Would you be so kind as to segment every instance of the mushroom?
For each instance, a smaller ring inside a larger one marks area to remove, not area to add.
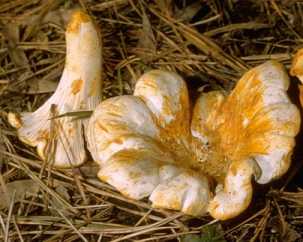
[[[34,112],[17,114],[13,113],[8,113],[8,120],[11,125],[18,129],[18,136],[24,143],[37,148],[37,152],[42,159],[46,159],[51,158],[49,154],[53,153],[53,165],[62,168],[77,166],[83,163],[86,157],[83,136],[83,131],[87,129],[88,120],[75,120],[71,117],[66,116],[61,118],[53,119],[51,118],[70,112],[85,110],[93,110],[100,103],[101,97],[101,42],[99,33],[90,17],[81,11],[76,11],[73,14],[66,30],[66,54],[65,67],[61,78],[57,88],[53,95],[39,108]],[[51,152],[51,143],[53,147],[54,152]]]
[[[299,84],[300,101],[302,108],[303,106],[303,69],[303,49],[299,49],[301,50],[298,50],[293,59],[290,71],[290,75],[292,76],[296,76],[301,82],[300,86]]]
[[[289,85],[289,79],[282,65],[274,61],[269,61],[250,70],[240,79],[232,92],[228,96],[218,90],[201,94],[192,110],[190,105],[187,87],[183,79],[175,73],[159,70],[153,70],[143,75],[136,84],[134,95],[127,95],[107,99],[98,105],[89,121],[87,136],[88,148],[93,158],[100,166],[98,178],[110,184],[127,197],[134,199],[149,197],[153,207],[180,210],[186,214],[198,216],[208,212],[216,219],[225,220],[237,216],[248,207],[252,197],[252,176],[259,184],[265,184],[282,176],[289,167],[293,148],[295,143],[294,138],[299,131],[300,119],[298,109],[290,101],[286,93]],[[216,184],[216,188],[213,192],[212,184]]]
[[[292,63],[290,71],[290,75],[293,76],[297,76],[302,83],[303,83],[303,49],[299,49],[301,50],[298,50],[294,57],[292,61]]]
[[[86,136],[88,148],[93,158],[101,166],[97,177],[110,184],[127,197],[134,199],[149,197],[153,207],[179,210],[189,215],[198,216],[208,212],[216,219],[225,220],[237,216],[248,207],[253,193],[252,178],[261,184],[266,184],[282,176],[289,167],[296,136],[299,130],[300,118],[298,109],[290,101],[287,95],[289,79],[282,65],[274,61],[269,61],[248,71],[238,82],[233,91],[228,95],[219,91],[203,92],[192,109],[190,103],[187,87],[183,79],[175,73],[159,70],[153,70],[143,75],[136,84],[134,94],[110,98],[100,103],[101,67],[101,44],[98,33],[89,17],[80,11],[74,14],[66,32],[67,51],[65,68],[57,89],[47,102],[33,113],[9,114],[8,119],[12,126],[17,127],[19,138],[26,143],[37,148],[38,154],[44,159],[48,159],[53,147],[54,155],[54,166],[59,167],[70,167],[79,165],[85,161],[84,132]],[[95,110],[89,120],[75,120],[71,117],[64,116],[65,113],[81,110]],[[300,72],[294,67],[291,72],[300,76]],[[213,184],[217,185],[213,192]]]

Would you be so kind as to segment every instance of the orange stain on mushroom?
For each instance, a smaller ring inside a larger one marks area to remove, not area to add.
[[[169,200],[171,201],[167,204],[168,208],[172,209],[177,210],[181,209],[182,203],[183,202],[179,199],[178,198],[176,195],[172,200]]]
[[[76,11],[72,16],[72,18],[70,22],[67,27],[67,30],[65,30],[69,33],[77,33],[79,31],[81,23],[82,24],[91,21],[89,16],[81,11]]]
[[[164,207],[170,209],[176,210],[180,210],[182,205],[182,200],[178,195],[178,190],[175,190],[174,188],[175,193],[172,193],[171,197],[170,195],[168,202],[167,199],[167,194],[163,192],[162,191],[157,193],[157,197],[156,199],[159,203],[160,204],[156,204],[152,205],[156,208],[159,207]],[[166,202],[164,205],[164,201]]]
[[[129,174],[129,178],[132,180],[137,180],[137,181],[141,179],[144,175],[142,172],[135,172],[131,171]]]
[[[159,86],[151,79],[145,79],[145,85],[138,86],[142,92],[142,96],[139,95],[150,109],[153,123],[157,125],[156,143],[166,148],[164,152],[172,154],[174,166],[188,172],[188,177],[193,177],[197,172],[201,177],[214,178],[222,186],[223,190],[217,188],[215,199],[211,204],[211,210],[217,210],[213,216],[223,220],[237,215],[248,206],[252,195],[251,178],[255,171],[255,166],[262,169],[257,163],[250,167],[247,162],[254,162],[252,158],[257,155],[271,155],[275,145],[282,147],[283,143],[271,136],[293,129],[293,123],[291,118],[284,120],[277,112],[281,110],[280,98],[270,93],[269,87],[276,91],[274,84],[282,84],[278,81],[283,81],[284,87],[287,87],[287,80],[279,80],[279,75],[273,70],[266,70],[259,68],[254,68],[243,76],[228,97],[216,91],[209,95],[204,95],[193,112],[193,117],[190,121],[190,108],[187,88],[181,85],[171,90],[167,85]],[[124,151],[119,150],[109,159],[109,163],[114,161],[123,173],[125,184],[116,186],[118,190],[125,195],[130,197],[135,195],[128,194],[130,185],[137,186],[146,174],[142,172],[140,162],[148,160],[153,166],[157,159],[153,153],[160,152],[156,149],[141,147],[137,148],[137,142],[127,144],[135,148],[125,147]],[[195,184],[186,183],[185,187],[181,186],[182,178],[178,179],[174,182],[162,182],[152,195],[153,206],[157,207],[181,210],[186,213],[196,215],[207,209],[198,198],[192,197],[195,201],[190,204],[187,199],[189,189]],[[106,106],[105,117],[96,124],[96,131],[112,133],[117,136],[107,143],[121,144],[120,138],[132,135],[137,135],[132,126],[137,126],[136,122],[123,119],[126,108],[115,101]],[[217,193],[221,193],[229,200],[225,203]],[[236,197],[240,190],[240,200],[233,201],[231,197]],[[160,159],[159,165],[166,162],[162,155]],[[211,194],[207,186],[208,196],[206,202],[210,199]],[[113,177],[117,174],[116,169],[109,178]],[[190,130],[190,122],[193,128],[192,137]],[[278,94],[286,95],[282,89]],[[199,195],[205,192],[200,188]],[[273,68],[277,68],[276,64],[272,63]],[[151,173],[156,174],[151,168]]]
[[[293,76],[299,76],[303,75],[303,60],[302,62],[303,54],[303,49],[300,49],[295,55],[292,62],[290,71],[290,75]]]
[[[47,130],[39,130],[38,135],[39,138],[37,139],[41,139],[48,140],[49,138],[49,131]]]
[[[71,91],[73,95],[76,95],[81,89],[83,85],[83,80],[81,79],[77,79],[73,81],[71,87]]]
[[[232,93],[222,105],[219,120],[222,119],[224,123],[218,125],[218,140],[217,144],[220,144],[219,150],[228,157],[229,160],[242,160],[253,154],[264,154],[267,150],[266,140],[264,139],[264,135],[273,129],[273,125],[271,119],[266,112],[261,114],[264,108],[263,95],[263,84],[258,78],[258,74],[255,70],[248,73],[241,79]]]
[[[98,121],[96,123],[96,129],[102,132],[103,134],[103,132],[108,133],[111,131],[107,128],[107,126],[102,123],[104,122]]]
[[[99,87],[100,89],[99,84],[97,79],[94,79],[91,83],[90,88],[89,86],[89,91],[88,95],[91,96],[96,96],[96,95],[98,92]]]
[[[99,172],[98,177],[99,179],[105,182],[108,182],[109,180],[109,179],[108,175],[101,175]]]
[[[301,106],[303,107],[303,85],[299,85],[299,97]]]
[[[219,182],[223,182],[229,167],[232,161],[241,161],[247,159],[247,157],[257,154],[266,154],[268,148],[267,139],[265,135],[274,129],[274,124],[267,112],[264,112],[265,105],[263,99],[263,83],[259,78],[259,74],[256,70],[252,70],[244,75],[239,81],[230,95],[223,102],[213,96],[208,94],[205,106],[213,108],[206,108],[208,113],[202,113],[206,110],[195,110],[195,115],[193,120],[193,124],[198,127],[197,131],[202,135],[208,137],[209,143],[206,152],[196,152],[203,149],[203,146],[199,145],[199,141],[194,138],[192,141],[192,150],[196,150],[193,160],[197,163],[192,166],[213,177]],[[205,153],[208,155],[203,159]]]
[[[223,182],[229,167],[232,161],[240,161],[252,155],[259,154],[266,154],[268,148],[267,139],[264,135],[273,129],[275,124],[271,122],[271,118],[267,113],[257,114],[263,111],[265,105],[263,99],[264,93],[263,84],[256,69],[245,74],[238,83],[236,87],[227,98],[214,96],[210,96],[206,101],[206,106],[209,107],[207,120],[192,119],[198,127],[200,125],[204,133],[210,140],[207,148],[195,138],[191,138],[189,128],[190,117],[188,92],[186,86],[180,88],[178,101],[178,108],[173,114],[169,97],[162,95],[163,101],[161,115],[157,118],[154,114],[154,120],[160,131],[160,144],[167,148],[167,152],[170,152],[178,165],[185,168],[190,168],[212,177],[218,182]],[[122,132],[126,135],[131,132],[128,127],[123,124],[109,121],[106,125],[98,123],[97,127],[105,132],[111,130]],[[122,112],[121,107],[111,104],[111,116],[115,116],[116,113]],[[136,154],[129,153],[121,154],[125,160],[136,159]],[[155,88],[152,80],[146,80],[147,86]],[[169,123],[165,119],[165,115],[171,115],[174,117]],[[203,118],[203,112],[197,116]]]
[[[75,128],[71,127],[70,129],[69,127],[67,131],[69,132],[67,132],[69,136],[73,136],[73,135],[75,132],[76,131]]]

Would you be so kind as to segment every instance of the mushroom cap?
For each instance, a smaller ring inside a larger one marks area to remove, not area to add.
[[[222,102],[222,95],[216,94],[215,102],[210,96],[215,94],[202,95],[201,101],[209,112],[195,112],[194,115],[198,115],[197,119],[204,120],[203,124],[200,128],[200,136],[206,136],[209,140],[209,146],[215,147],[216,153],[222,156],[229,164],[223,185],[223,189],[217,191],[215,197],[210,203],[208,210],[213,217],[223,220],[234,217],[246,209],[251,199],[252,188],[250,180],[251,176],[255,176],[256,181],[261,184],[265,184],[282,176],[286,172],[289,167],[292,153],[295,142],[294,138],[299,131],[300,123],[300,115],[296,106],[292,104],[287,95],[287,91],[289,84],[289,79],[282,65],[274,61],[269,61],[252,69],[243,75],[232,92]],[[210,108],[216,105],[220,105],[215,111]],[[242,182],[238,180],[242,178]]]
[[[258,183],[264,184],[278,178],[285,173],[289,166],[295,136],[299,131],[300,119],[298,110],[290,101],[286,92],[289,85],[289,80],[282,65],[274,61],[269,61],[248,71],[238,82],[233,91],[228,95],[215,91],[202,94],[191,112],[186,84],[177,74],[166,71],[154,70],[143,75],[138,81],[133,95],[116,97],[105,100],[95,110],[89,122],[87,135],[88,147],[93,157],[100,165],[99,178],[108,183],[127,196],[134,199],[149,197],[153,207],[180,210],[187,214],[198,216],[208,211],[214,218],[225,220],[236,216],[247,208],[251,200],[253,190],[251,180],[253,175]],[[214,179],[218,185],[213,197],[209,179]]]
[[[188,144],[183,144],[180,137],[184,137],[184,141],[190,137],[189,122],[189,102],[187,88],[182,78],[173,73],[159,70],[154,70],[142,76],[136,85],[135,95],[129,95],[111,98],[104,101],[96,108],[89,122],[87,135],[88,147],[94,160],[100,164],[99,178],[112,185],[122,193],[130,198],[137,199],[150,196],[154,207],[178,209],[185,213],[195,215],[204,213],[207,208],[208,201],[210,197],[210,190],[208,186],[207,178],[194,171],[176,166],[176,162],[182,163],[186,160],[180,160],[179,148],[186,149]],[[177,189],[183,189],[178,194]],[[166,150],[169,145],[170,150]]]
[[[18,129],[18,136],[20,140],[29,145],[37,148],[37,152],[42,159],[53,160],[52,164],[57,167],[65,168],[79,165],[83,163],[86,157],[83,136],[84,131],[83,126],[87,126],[88,120],[75,120],[71,117],[66,117],[50,119],[64,113],[82,110],[93,110],[101,100],[101,42],[99,33],[89,16],[81,11],[76,11],[72,16],[67,28],[66,35],[66,56],[65,67],[57,88],[54,94],[39,108],[34,112],[17,114],[11,113],[8,116],[8,120],[12,126]]]
[[[298,50],[294,57],[292,61],[291,69],[290,70],[290,74],[291,76],[295,76],[301,81],[301,85],[297,86],[299,87],[299,93],[300,103],[303,108],[303,105],[303,68],[303,49],[299,49],[301,50]]]
[[[297,76],[301,82],[302,84],[303,82],[303,49],[301,49],[297,51],[293,58],[290,71],[290,75],[293,76]]]
[[[202,94],[196,105],[193,117],[192,129],[201,137],[208,137],[211,146],[216,147],[218,153],[222,154],[231,161],[244,160],[249,158],[253,158],[261,168],[262,174],[256,181],[262,184],[267,183],[274,179],[278,178],[285,173],[289,166],[291,152],[294,145],[294,137],[298,133],[300,124],[300,115],[296,106],[292,103],[287,95],[287,91],[289,84],[289,79],[282,65],[274,61],[269,61],[252,69],[243,75],[232,92],[224,99],[223,95],[217,92],[213,92],[206,94]],[[196,120],[202,121],[200,124]]]

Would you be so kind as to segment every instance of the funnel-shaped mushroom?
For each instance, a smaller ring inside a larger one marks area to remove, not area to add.
[[[299,129],[300,117],[297,109],[290,101],[287,95],[289,80],[281,64],[270,61],[249,71],[241,78],[232,92],[227,96],[217,91],[202,94],[191,113],[186,83],[177,75],[166,71],[154,70],[142,76],[137,82],[133,96],[121,96],[105,100],[95,110],[89,122],[87,137],[89,149],[95,161],[100,164],[99,178],[112,185],[122,193],[130,198],[137,199],[148,197],[152,202],[153,207],[180,210],[187,214],[198,216],[208,211],[213,217],[223,220],[236,216],[249,206],[252,195],[251,177],[255,177],[257,182],[263,184],[278,178],[286,172],[289,166],[295,137]],[[216,191],[211,191],[209,181],[214,181],[217,185]]]
[[[23,113],[19,115],[10,113],[8,119],[11,124],[18,129],[18,135],[21,140],[31,146],[36,147],[40,156],[44,159],[48,156],[50,143],[54,143],[54,165],[61,168],[80,165],[85,159],[85,152],[83,136],[83,125],[87,126],[87,121],[79,120],[75,121],[70,117],[66,117],[50,120],[51,117],[64,114],[64,113],[83,110],[92,110],[99,104],[101,96],[100,90],[101,80],[101,40],[98,32],[90,17],[81,11],[77,11],[73,15],[67,28],[66,35],[66,56],[65,67],[61,78],[55,93],[39,108],[35,112],[29,113]]]

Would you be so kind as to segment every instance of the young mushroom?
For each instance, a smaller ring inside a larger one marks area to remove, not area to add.
[[[247,208],[251,200],[253,190],[251,180],[253,176],[259,184],[264,184],[281,177],[289,168],[292,151],[295,143],[294,138],[299,131],[300,119],[298,109],[290,101],[286,93],[289,85],[289,80],[282,65],[274,61],[269,61],[250,70],[240,79],[232,92],[226,96],[218,91],[203,93],[198,99],[194,108],[190,110],[188,91],[185,83],[179,75],[167,71],[153,70],[143,75],[136,84],[134,94],[111,98],[104,101],[97,107],[89,121],[87,136],[88,147],[95,161],[100,165],[99,178],[113,186],[127,197],[135,199],[149,197],[153,207],[180,210],[187,214],[198,216],[208,211],[214,218],[224,220],[235,217]],[[210,187],[211,180],[217,184],[215,191]]]
[[[85,150],[83,136],[83,132],[87,127],[87,120],[73,120],[73,117],[51,118],[70,112],[84,110],[92,110],[100,103],[101,97],[100,89],[101,81],[101,42],[99,33],[94,24],[88,15],[80,11],[76,11],[72,16],[66,31],[66,54],[65,67],[61,78],[55,93],[39,108],[34,112],[17,114],[9,113],[8,118],[11,125],[18,129],[18,136],[24,143],[37,148],[37,152],[42,159],[47,159],[50,154],[53,153],[53,165],[62,168],[77,166],[83,163],[85,159]],[[50,151],[51,144],[53,144],[53,152]]]

